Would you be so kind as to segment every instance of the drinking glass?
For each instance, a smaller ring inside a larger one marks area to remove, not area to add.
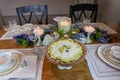
[[[9,31],[10,30],[15,29],[17,25],[17,24],[16,20],[12,19],[10,20],[8,20]]]
[[[90,24],[90,22],[91,20],[87,18],[83,18],[83,26],[86,27],[84,26],[89,26]]]
[[[37,35],[34,34],[34,33],[30,33],[32,34],[29,34],[29,38],[34,44],[34,48],[32,50],[33,53],[36,53],[37,49],[36,51],[36,44],[35,43],[38,38]]]

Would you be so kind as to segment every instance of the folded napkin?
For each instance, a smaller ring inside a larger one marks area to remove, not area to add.
[[[94,45],[89,45],[85,46],[87,47],[87,53],[86,58],[90,71],[92,76],[94,80],[120,80],[120,70],[115,69],[111,67],[104,62],[100,59],[97,53],[97,48],[102,45],[96,45],[98,44]]]
[[[37,56],[33,55],[26,55],[22,56],[21,62],[22,61],[20,65],[16,70],[9,74],[4,76],[0,76],[0,80],[7,80],[11,78],[30,78],[34,80],[35,80],[36,76],[36,64]]]
[[[53,42],[54,41],[53,37],[51,37],[48,33],[44,38],[43,42],[41,43],[46,46]]]

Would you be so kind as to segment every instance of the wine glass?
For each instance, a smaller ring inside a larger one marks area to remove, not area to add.
[[[29,34],[29,38],[34,44],[34,48],[32,50],[33,53],[36,53],[37,52],[36,47],[36,43],[35,43],[38,38],[37,35],[34,34],[34,33],[30,33],[32,34]]]
[[[90,24],[91,19],[87,18],[83,18],[83,26],[86,27],[84,26],[89,26]]]

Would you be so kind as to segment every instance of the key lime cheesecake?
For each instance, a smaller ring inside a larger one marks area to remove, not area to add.
[[[61,64],[61,65],[64,64],[62,65],[67,64],[72,64],[77,62],[84,58],[86,53],[86,48],[80,43],[72,39],[60,39],[60,40],[53,42],[55,43],[50,44],[47,50],[47,56],[50,61],[54,63]]]

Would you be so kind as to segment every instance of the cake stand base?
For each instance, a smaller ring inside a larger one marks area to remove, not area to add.
[[[71,69],[73,67],[71,66],[67,67],[58,65],[58,68],[62,70],[65,69]]]

